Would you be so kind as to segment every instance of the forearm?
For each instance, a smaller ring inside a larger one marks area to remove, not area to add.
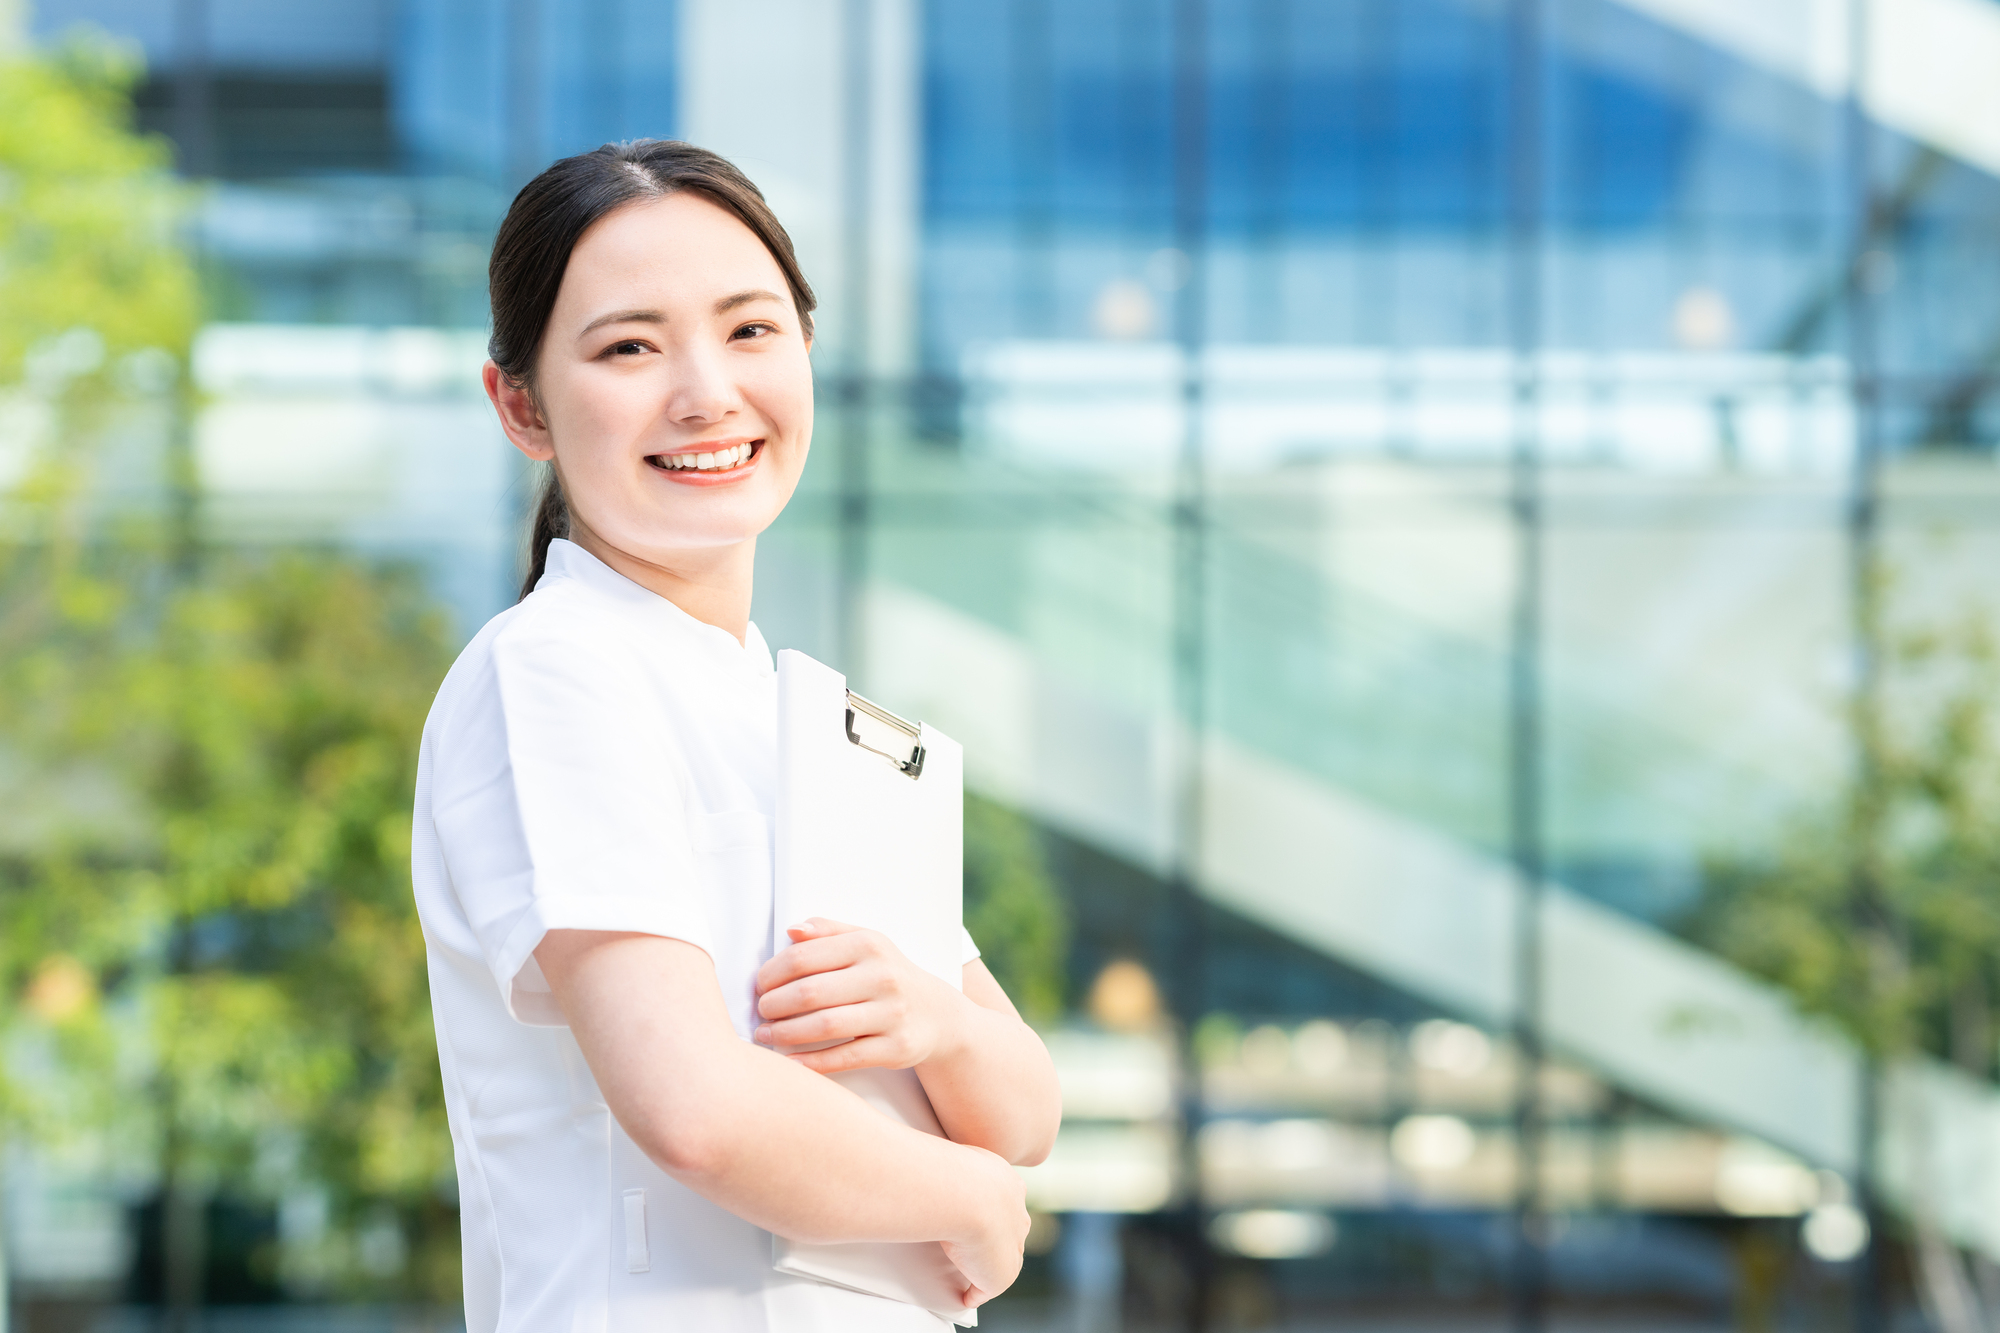
[[[1060,1090],[1049,1054],[1037,1034],[1013,1014],[984,1007],[966,997],[953,1030],[953,1039],[915,1068],[944,1129],[955,1142],[982,1147],[1014,1164],[1035,1165],[1047,1157],[1060,1121]]]
[[[975,1234],[983,1220],[976,1205],[992,1191],[974,1187],[981,1171],[1006,1169],[992,1158],[888,1120],[833,1081],[740,1041],[695,1080],[680,1082],[634,1115],[626,1131],[681,1183],[758,1226],[795,1240],[823,1242],[956,1240]]]
[[[670,1175],[730,1211],[777,1234],[804,1241],[957,1241],[996,1225],[995,1211],[1018,1206],[1019,1185],[1005,1164],[990,1154],[893,1123],[829,1079],[739,1039],[731,1029],[706,953],[670,938],[555,931],[535,952],[608,1105],[633,1141]]]

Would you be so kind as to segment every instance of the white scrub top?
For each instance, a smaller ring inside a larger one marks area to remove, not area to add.
[[[753,625],[744,644],[618,574],[573,543],[555,540],[534,593],[490,621],[458,658],[436,697],[423,736],[415,803],[413,871],[459,1183],[468,1333],[626,1333],[688,1329],[708,1333],[935,1333],[948,1325],[925,1310],[773,1272],[769,1234],[676,1183],[639,1151],[611,1114],[531,954],[549,929],[640,931],[689,941],[711,954],[735,1030],[747,1041],[754,1026],[754,974],[773,951],[772,845],[776,780],[776,690],[771,654]]]

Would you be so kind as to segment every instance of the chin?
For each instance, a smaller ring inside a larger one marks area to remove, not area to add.
[[[687,522],[685,515],[659,515],[648,522],[633,525],[629,542],[619,543],[629,550],[650,555],[656,552],[664,557],[676,552],[730,548],[753,539],[769,526],[770,519],[731,521],[735,516],[728,516],[717,522],[717,515],[704,515],[701,522]]]

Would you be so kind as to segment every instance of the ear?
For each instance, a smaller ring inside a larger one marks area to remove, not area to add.
[[[528,458],[538,461],[549,461],[555,456],[550,433],[538,407],[526,387],[511,384],[493,361],[487,360],[482,367],[482,381],[486,394],[495,407],[501,426],[512,444]]]

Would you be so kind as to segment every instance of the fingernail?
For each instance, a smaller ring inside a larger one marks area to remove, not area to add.
[[[757,1027],[753,1035],[753,1040],[760,1043],[769,1044],[771,1037],[771,1029],[767,1024]]]
[[[810,923],[799,923],[787,927],[787,932],[794,932],[809,933],[811,929]]]

